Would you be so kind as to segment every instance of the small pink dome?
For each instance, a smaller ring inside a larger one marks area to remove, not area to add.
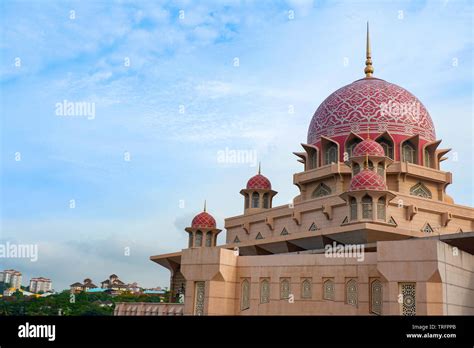
[[[204,211],[195,216],[192,221],[192,228],[216,228],[216,222],[214,218],[211,215]]]
[[[387,190],[384,180],[380,175],[375,172],[368,169],[364,169],[352,178],[349,188],[349,191],[370,190],[384,191]]]
[[[268,178],[260,174],[257,174],[248,180],[247,185],[247,189],[266,189],[270,190],[271,188],[271,183]]]
[[[378,156],[382,157],[386,155],[383,148],[380,144],[375,141],[371,139],[366,139],[356,145],[352,153],[352,157],[367,156],[365,155],[372,156]]]

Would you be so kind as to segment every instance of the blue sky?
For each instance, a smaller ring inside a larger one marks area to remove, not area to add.
[[[13,1],[0,3],[1,159],[1,240],[39,245],[39,260],[35,263],[20,259],[2,259],[2,267],[22,270],[25,280],[35,276],[51,277],[57,290],[88,277],[99,283],[113,272],[128,282],[136,281],[145,286],[168,286],[169,272],[148,260],[150,255],[179,250],[186,246],[187,236],[183,230],[206,201],[221,228],[225,217],[241,214],[243,204],[239,191],[256,171],[255,163],[220,163],[218,153],[224,149],[254,152],[278,193],[273,204],[286,204],[298,193],[291,176],[302,168],[291,152],[300,150],[313,112],[332,91],[363,76],[366,20],[370,21],[375,76],[405,87],[419,98],[431,113],[442,148],[453,148],[442,169],[453,172],[453,183],[447,190],[459,205],[473,205],[473,127],[472,4],[468,1],[342,1],[185,1],[165,2],[137,1]],[[95,118],[56,116],[55,104],[66,101],[95,103]],[[70,209],[70,199],[76,201],[75,209]],[[15,161],[15,153],[21,153],[21,161]],[[130,154],[130,161],[124,161],[124,153]],[[128,246],[130,255],[123,253]]]

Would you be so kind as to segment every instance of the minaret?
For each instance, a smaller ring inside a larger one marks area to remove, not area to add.
[[[364,70],[365,74],[366,74],[366,78],[371,78],[374,72],[374,69],[372,65],[371,52],[370,44],[369,27],[369,22],[367,22],[367,26],[366,43],[366,60],[365,64],[366,66]]]
[[[258,174],[249,179],[247,183],[246,188],[241,190],[240,193],[245,197],[244,210],[244,214],[260,211],[264,209],[268,209],[272,207],[272,201],[273,197],[278,193],[272,190],[271,183],[268,178],[267,178],[261,174],[261,166],[259,162]]]
[[[211,247],[216,246],[217,242],[217,235],[222,231],[216,228],[216,222],[214,218],[207,212],[207,205],[205,199],[203,211],[194,217],[192,221],[191,226],[184,229],[189,233],[189,241],[188,248],[197,247]]]

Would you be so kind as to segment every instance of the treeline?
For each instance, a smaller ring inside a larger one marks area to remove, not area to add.
[[[67,316],[108,316],[112,315],[117,302],[168,302],[168,293],[163,296],[147,295],[142,294],[138,295],[130,293],[125,293],[115,296],[105,293],[85,293],[71,294],[67,289],[59,294],[55,294],[45,297],[24,296],[19,290],[11,296],[0,298],[0,315],[4,316],[17,315],[34,316],[32,315],[47,316],[56,316],[60,315]]]

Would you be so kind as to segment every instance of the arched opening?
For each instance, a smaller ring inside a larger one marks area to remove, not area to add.
[[[372,203],[372,199],[370,196],[366,195],[362,198],[362,218],[365,219],[373,219]]]
[[[188,246],[190,249],[193,245],[193,237],[192,233],[189,233]]]
[[[346,287],[346,303],[350,305],[357,306],[358,302],[358,296],[357,281],[354,279],[352,279],[347,282]]]
[[[388,158],[394,159],[394,145],[393,140],[390,135],[386,132],[385,132],[376,139],[376,143],[377,142],[381,145],[384,150],[385,156],[390,157]]]
[[[266,192],[263,196],[263,207],[265,208],[269,208],[269,194],[267,193]]]
[[[417,164],[416,157],[416,150],[414,145],[410,142],[405,142],[402,147],[402,161],[405,162]]]
[[[369,160],[368,161],[368,168],[373,171],[374,167],[373,162]]]
[[[432,199],[432,195],[430,191],[424,184],[420,183],[417,184],[410,188],[410,195],[418,196],[419,197]]]
[[[245,193],[245,209],[248,209],[249,207],[249,197],[248,193]]]
[[[317,168],[318,159],[318,155],[316,151],[311,151],[309,157],[309,163],[310,169],[314,169]]]
[[[259,206],[259,194],[257,192],[253,192],[252,195],[252,208],[258,208]]]
[[[332,191],[331,191],[330,187],[329,187],[323,183],[320,183],[314,191],[312,195],[313,198],[317,198],[325,196],[330,195]]]
[[[377,168],[377,174],[378,174],[383,177],[384,177],[385,171],[385,169],[383,163],[378,163]]]
[[[350,219],[353,220],[357,220],[357,203],[356,198],[352,197],[350,199]]]
[[[280,298],[283,299],[288,299],[290,294],[290,283],[288,279],[282,279],[280,285]]]
[[[207,247],[211,247],[212,245],[212,234],[209,230],[206,234],[206,238],[205,245]]]
[[[261,281],[260,286],[260,303],[269,303],[270,301],[270,285],[268,280],[266,279],[265,279]]]
[[[427,167],[431,167],[431,160],[429,151],[426,148],[424,151],[424,165]]]
[[[305,279],[302,283],[302,293],[301,297],[305,299],[308,299],[312,297],[312,289],[311,282],[309,279]]]
[[[371,283],[370,294],[370,308],[371,312],[375,314],[380,315],[382,314],[382,283],[377,279]]]
[[[384,151],[386,157],[393,158],[393,146],[386,141],[384,140],[382,141],[379,142],[379,143],[382,147]]]
[[[357,144],[361,142],[361,139],[356,137],[346,142],[346,146],[345,151],[347,152],[348,156],[348,158],[351,158],[353,153],[354,148],[358,145]]]
[[[337,163],[338,160],[337,147],[335,144],[331,143],[332,144],[329,144],[325,151],[325,164]]]
[[[385,220],[386,218],[386,202],[385,197],[381,197],[378,199],[377,206],[377,219],[386,221]]]
[[[360,172],[360,165],[357,163],[353,163],[352,168],[353,174],[354,176]]]
[[[334,300],[335,296],[335,288],[334,281],[330,279],[327,280],[323,282],[323,299],[328,300]]]
[[[202,245],[202,239],[203,235],[201,231],[198,230],[196,233],[195,242],[195,246],[197,247],[201,247]]]
[[[250,306],[250,284],[248,280],[246,279],[244,279],[242,283],[241,290],[241,310],[244,310],[249,308]]]

